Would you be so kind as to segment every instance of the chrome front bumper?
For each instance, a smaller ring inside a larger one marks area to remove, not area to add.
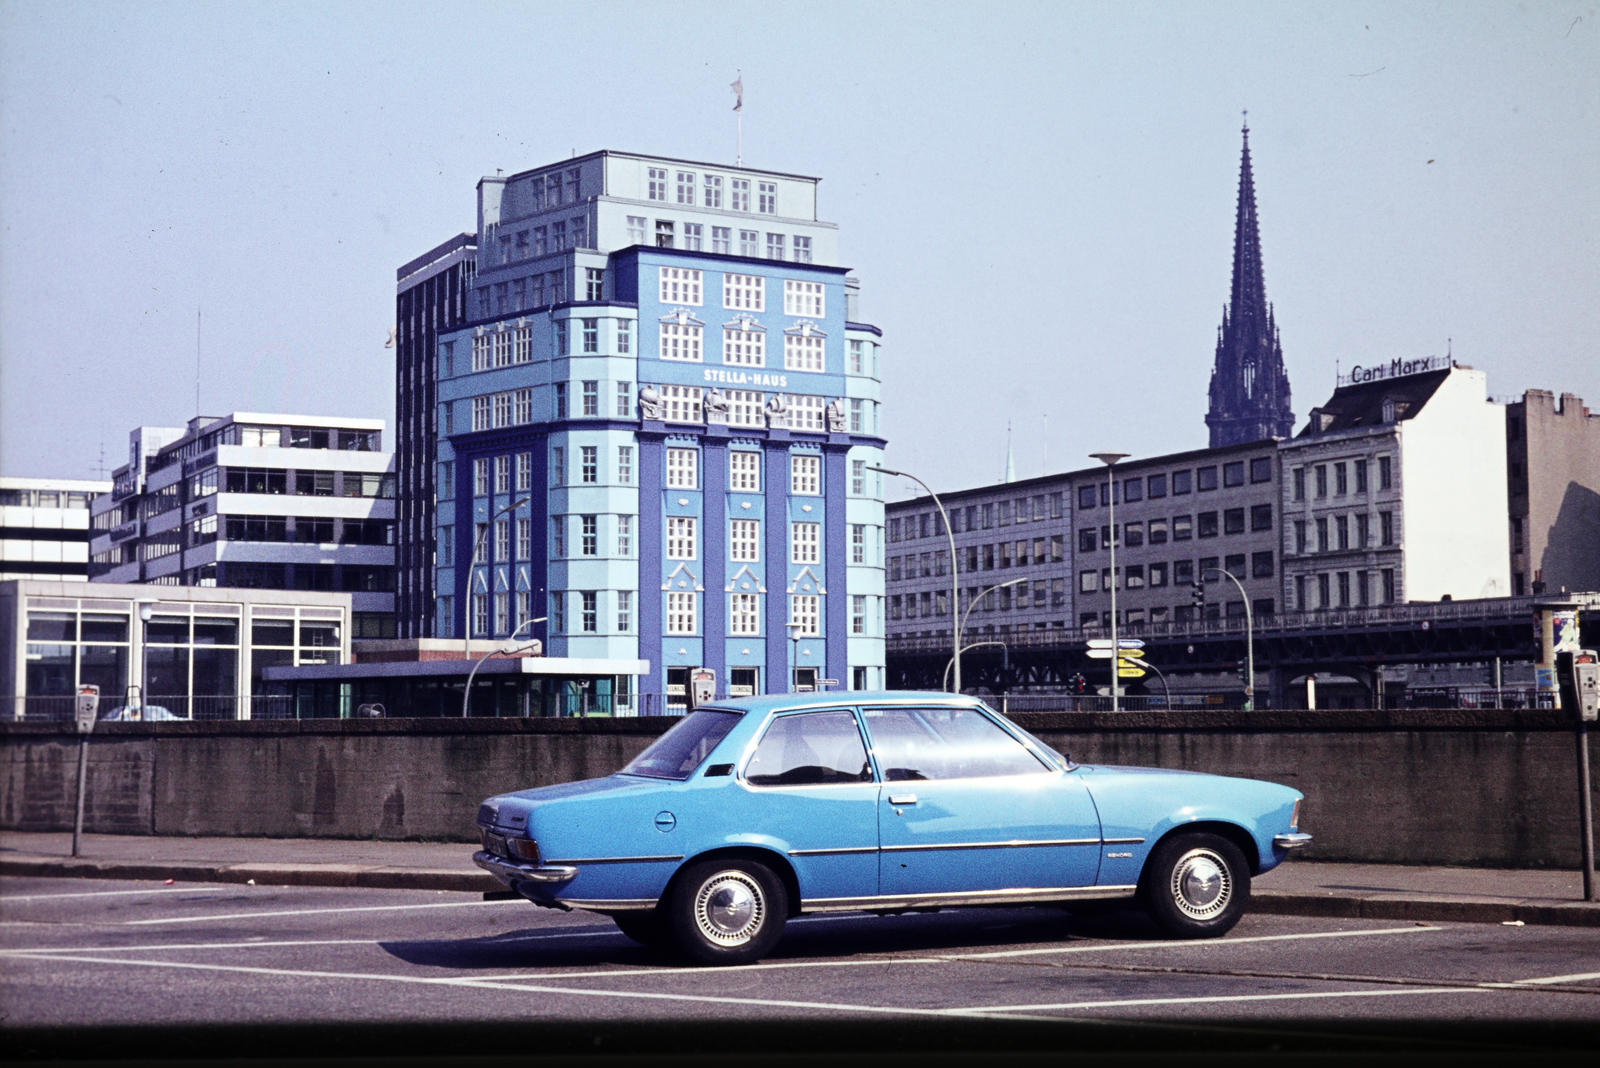
[[[521,864],[481,850],[474,853],[473,860],[476,865],[487,871],[509,887],[518,882],[551,883],[563,883],[572,880],[579,873],[575,866]]]
[[[1274,846],[1281,849],[1291,850],[1303,847],[1311,843],[1313,836],[1307,833],[1293,832],[1276,835],[1273,839]]]

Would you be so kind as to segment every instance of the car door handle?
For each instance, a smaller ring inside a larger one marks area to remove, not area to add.
[[[906,805],[918,803],[916,794],[890,794],[887,799],[888,803],[894,805]]]

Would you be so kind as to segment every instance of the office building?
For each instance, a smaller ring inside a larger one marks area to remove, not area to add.
[[[90,580],[200,588],[213,587],[345,592],[351,595],[354,638],[394,637],[394,575],[395,479],[392,455],[382,450],[383,420],[239,412],[223,417],[196,417],[184,428],[140,427],[130,433],[130,463],[115,470],[111,492],[95,499],[91,508]]]
[[[476,269],[476,235],[463,233],[404,265],[397,271],[396,352],[396,427],[394,447],[397,473],[402,480],[397,497],[396,547],[397,569],[395,594],[397,633],[403,639],[421,639],[433,633],[434,611],[435,526],[437,425],[435,357],[439,332],[457,327],[467,319],[466,302]]]
[[[651,663],[636,685],[681,700],[694,670],[713,673],[718,694],[782,692],[792,687],[872,688],[883,684],[882,482],[870,468],[879,461],[879,329],[859,321],[856,282],[838,262],[837,227],[817,218],[817,178],[612,152],[599,152],[478,184],[477,264],[465,328],[439,332],[438,390],[436,637],[539,634],[551,656]]]
[[[1488,401],[1485,374],[1439,357],[1353,367],[1324,405],[1312,409],[1307,424],[1295,438],[1280,443],[1282,536],[1282,598],[1295,611],[1313,611],[1402,602],[1511,596],[1507,501],[1506,407]]]
[[[1600,415],[1591,412],[1575,394],[1563,393],[1558,400],[1550,390],[1531,390],[1507,406],[1506,419],[1512,593],[1516,595],[1600,590]]]
[[[25,478],[0,475],[0,580],[30,578],[86,579],[88,574],[89,504],[93,497],[110,491],[111,483],[104,481]]]

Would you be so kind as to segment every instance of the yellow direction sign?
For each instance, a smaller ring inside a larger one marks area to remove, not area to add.
[[[1119,661],[1118,677],[1123,678],[1136,678],[1143,677],[1146,673],[1143,669],[1131,666],[1126,666],[1126,661]]]

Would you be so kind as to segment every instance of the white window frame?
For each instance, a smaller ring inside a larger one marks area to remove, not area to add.
[[[723,308],[729,310],[741,310],[757,312],[764,312],[765,278],[761,276],[735,273],[723,273]]]
[[[629,515],[618,515],[616,519],[616,538],[617,556],[624,558],[630,558],[633,554],[633,517]]]
[[[799,453],[792,453],[790,459],[790,495],[821,496],[821,457],[815,454]]]
[[[777,198],[778,188],[776,182],[758,182],[758,214],[777,215]]]
[[[691,448],[668,447],[666,451],[666,487],[672,489],[698,489],[698,450]]]
[[[726,326],[723,331],[723,364],[728,365],[758,367],[765,367],[765,331],[758,329],[742,329]]]
[[[663,203],[667,203],[668,179],[668,172],[666,168],[647,168],[647,200]]]
[[[729,490],[737,492],[760,492],[760,484],[761,454],[757,451],[742,449],[731,449],[728,454],[729,458]]]
[[[786,395],[787,421],[789,429],[816,432],[824,432],[826,428],[824,399],[820,396],[798,395]]]
[[[686,560],[691,561],[697,559],[697,519],[693,517],[681,517],[673,516],[667,518],[666,529],[666,558],[672,560]]]
[[[824,318],[826,314],[826,291],[823,283],[804,280],[784,279],[784,314],[810,318]]]
[[[820,564],[820,559],[821,524],[817,522],[805,521],[791,522],[791,564]]]
[[[748,213],[750,209],[750,179],[734,178],[730,180],[730,210]]]
[[[760,634],[760,615],[759,594],[751,593],[735,593],[730,595],[729,614],[729,631],[730,635],[753,636]]]
[[[799,635],[803,637],[820,637],[820,596],[815,594],[793,594],[791,598],[791,610],[789,622],[800,624]]]
[[[760,521],[751,519],[732,519],[730,523],[729,552],[731,562],[759,562],[760,546]]]
[[[708,174],[703,174],[702,178],[703,190],[703,206],[715,209],[721,209],[723,197],[723,176]]]
[[[703,334],[703,326],[672,321],[660,323],[659,358],[666,361],[689,362],[703,362],[702,350]]]
[[[761,427],[765,426],[765,395],[759,391],[737,390],[726,390],[725,395],[729,403],[729,426]]]
[[[676,204],[695,207],[696,201],[697,175],[693,172],[677,171],[676,176]]]
[[[703,306],[703,272],[698,269],[668,266],[660,266],[659,271],[659,299],[661,303],[676,306]]]
[[[664,384],[659,387],[665,405],[664,422],[701,424],[704,420],[702,406],[703,391],[702,387]]]
[[[821,334],[807,333],[784,335],[784,366],[786,370],[820,373],[825,370],[825,339]]]
[[[696,603],[696,593],[692,591],[669,591],[667,597],[667,620],[666,633],[673,635],[693,635],[698,633]]]

